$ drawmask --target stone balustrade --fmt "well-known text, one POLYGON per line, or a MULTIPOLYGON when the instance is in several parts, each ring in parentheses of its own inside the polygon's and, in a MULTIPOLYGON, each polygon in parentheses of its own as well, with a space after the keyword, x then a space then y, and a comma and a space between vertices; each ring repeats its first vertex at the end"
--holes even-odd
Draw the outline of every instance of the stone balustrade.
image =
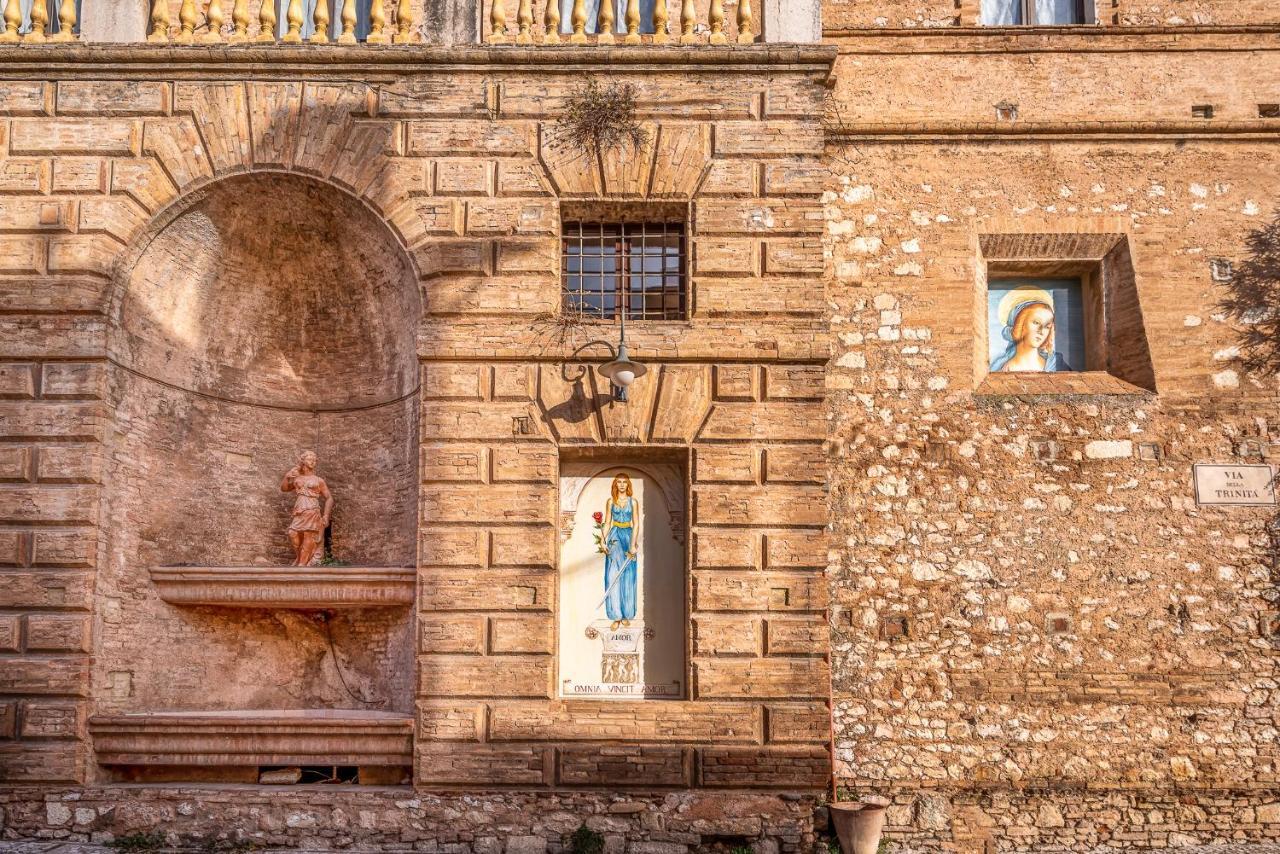
POLYGON ((491 44, 568 44, 637 45, 644 43, 692 45, 703 43, 722 45, 732 42, 749 45, 757 40, 758 32, 751 0, 738 0, 735 13, 736 30, 731 39, 727 31, 724 0, 711 0, 704 17, 696 0, 679 0, 679 20, 670 20, 671 12, 665 0, 654 2, 651 9, 644 11, 642 0, 625 0, 623 15, 619 19, 613 2, 599 2, 597 12, 590 15, 587 0, 573 0, 570 14, 565 22, 561 0, 543 0, 541 13, 537 13, 535 0, 515 0, 515 19, 509 20, 507 0, 489 0, 489 30, 485 41, 491 44), (587 29, 591 18, 595 19, 593 29, 587 29))
POLYGON ((5 0, 3 11, 4 29, 0 36, 0 44, 62 42, 69 42, 77 39, 77 7, 73 0, 52 4, 47 0, 33 0, 29 12, 24 16, 20 0, 5 0))
POLYGON ((80 0, 31 0, 28 9, 22 0, 0 0, 4 21, 0 45, 58 43, 84 41, 140 41, 168 45, 223 44, 405 44, 424 43, 534 46, 549 45, 746 45, 761 41, 817 41, 820 33, 816 0, 802 0, 803 9, 782 10, 780 0, 579 0, 483 0, 476 4, 437 0, 80 0))
MULTIPOLYGON (((153 43, 193 44, 197 43, 273 43, 277 41, 289 44, 357 44, 358 0, 339 0, 336 10, 340 25, 334 36, 329 2, 317 2, 308 16, 303 0, 289 0, 284 11, 284 27, 278 27, 276 4, 260 1, 256 14, 257 30, 251 34, 254 16, 248 0, 232 0, 229 31, 224 31, 227 12, 221 0, 207 0, 202 16, 195 0, 182 0, 178 16, 178 29, 174 34, 169 0, 151 0, 151 13, 147 41, 153 43), (203 32, 197 36, 195 30, 203 28, 203 32)), ((410 44, 421 40, 411 0, 398 0, 389 20, 384 3, 370 2, 368 31, 361 40, 367 44, 410 44)))

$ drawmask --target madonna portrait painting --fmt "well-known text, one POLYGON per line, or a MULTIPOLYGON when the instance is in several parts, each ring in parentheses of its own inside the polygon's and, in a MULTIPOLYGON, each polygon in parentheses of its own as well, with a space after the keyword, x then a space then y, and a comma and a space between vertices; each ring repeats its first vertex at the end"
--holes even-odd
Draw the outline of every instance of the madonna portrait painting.
POLYGON ((1024 283, 993 283, 989 295, 990 372, 1063 372, 1077 370, 1083 343, 1079 320, 1079 297, 1078 282, 1044 282, 1050 287, 1024 283))

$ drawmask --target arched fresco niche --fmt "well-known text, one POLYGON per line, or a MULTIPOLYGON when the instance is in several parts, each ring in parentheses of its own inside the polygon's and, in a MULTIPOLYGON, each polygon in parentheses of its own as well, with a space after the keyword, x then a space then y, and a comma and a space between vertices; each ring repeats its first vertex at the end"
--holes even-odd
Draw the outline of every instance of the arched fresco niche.
POLYGON ((416 557, 418 376, 416 332, 421 300, 412 266, 387 226, 357 200, 317 180, 260 172, 216 182, 171 212, 120 265, 110 345, 112 388, 116 410, 106 507, 110 537, 98 582, 103 618, 96 676, 104 686, 99 710, 312 708, 410 709, 412 687, 411 608, 341 611, 325 623, 299 611, 174 607, 159 600, 148 576, 152 566, 286 566, 294 557, 287 536, 294 496, 280 492, 280 481, 303 449, 313 449, 336 500, 330 537, 333 558, 353 566, 413 566, 416 557))
POLYGON ((685 698, 685 643, 687 634, 684 477, 678 467, 669 464, 613 465, 585 462, 562 463, 560 486, 561 542, 559 581, 559 697, 609 700, 685 698))

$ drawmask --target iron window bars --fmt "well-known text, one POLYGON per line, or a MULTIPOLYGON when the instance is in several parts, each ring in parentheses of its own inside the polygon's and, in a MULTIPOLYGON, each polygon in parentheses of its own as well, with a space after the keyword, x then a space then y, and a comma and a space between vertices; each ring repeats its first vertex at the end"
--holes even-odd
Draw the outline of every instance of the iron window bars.
POLYGON ((687 314, 686 280, 687 274, 685 229, 683 222, 595 222, 571 221, 564 224, 562 232, 562 305, 565 312, 595 319, 616 319, 620 306, 625 306, 627 320, 683 320, 687 314))

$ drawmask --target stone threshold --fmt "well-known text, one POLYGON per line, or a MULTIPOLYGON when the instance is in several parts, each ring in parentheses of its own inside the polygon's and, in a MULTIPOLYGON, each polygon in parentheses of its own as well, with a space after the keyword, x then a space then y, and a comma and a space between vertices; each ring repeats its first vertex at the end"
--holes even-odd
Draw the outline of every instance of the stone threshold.
POLYGON ((208 711, 165 711, 93 716, 88 722, 99 764, 108 765, 151 766, 313 766, 317 765, 386 766, 409 766, 412 762, 412 716, 379 710, 316 710, 208 711))
POLYGON ((412 567, 335 566, 289 567, 241 566, 237 567, 152 567, 151 577, 163 600, 172 604, 248 608, 327 609, 411 606, 415 598, 416 570, 412 567))

